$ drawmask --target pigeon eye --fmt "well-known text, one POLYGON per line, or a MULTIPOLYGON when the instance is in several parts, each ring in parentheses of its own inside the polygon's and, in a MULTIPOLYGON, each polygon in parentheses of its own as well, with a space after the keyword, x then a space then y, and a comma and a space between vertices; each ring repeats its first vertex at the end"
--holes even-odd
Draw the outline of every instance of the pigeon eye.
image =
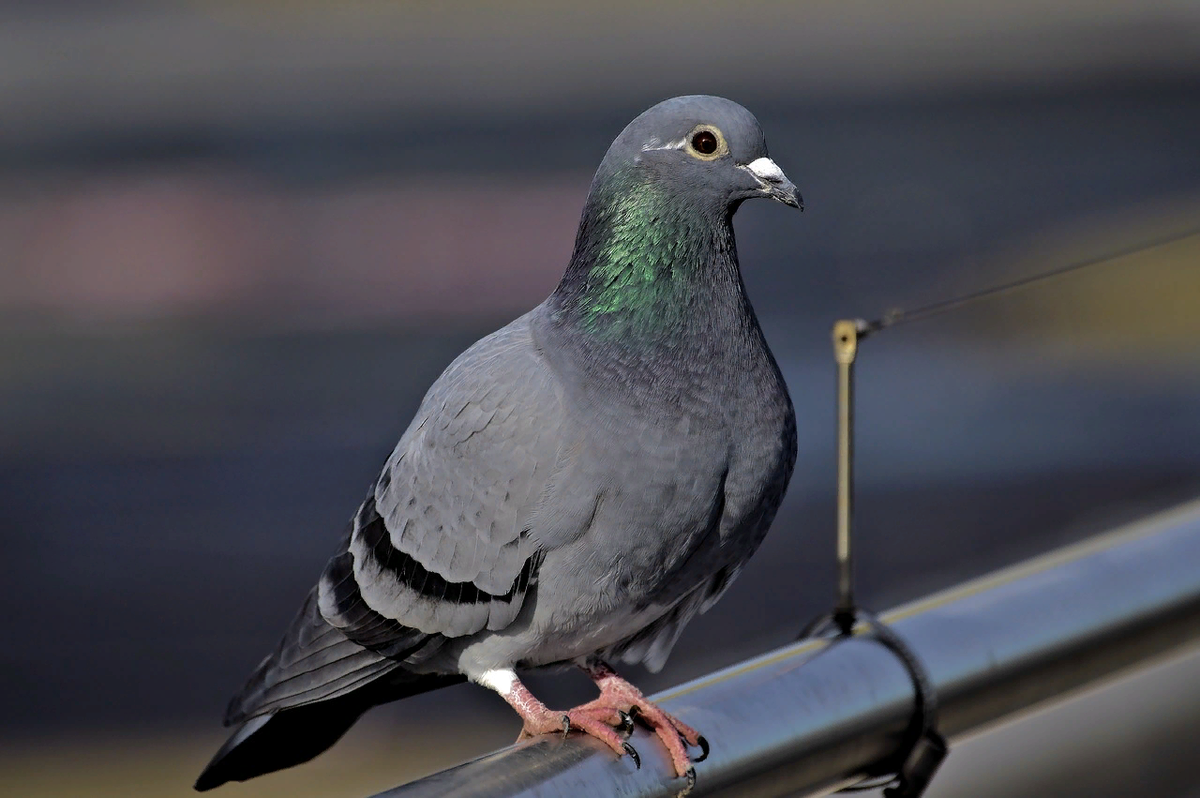
POLYGON ((693 129, 686 140, 687 144, 686 151, 693 156, 701 160, 709 161, 718 159, 728 153, 728 147, 720 130, 710 125, 700 125, 693 129))
POLYGON ((694 135, 692 142, 693 148, 698 152, 705 155, 711 155, 717 150, 718 144, 716 137, 711 131, 703 130, 694 135))

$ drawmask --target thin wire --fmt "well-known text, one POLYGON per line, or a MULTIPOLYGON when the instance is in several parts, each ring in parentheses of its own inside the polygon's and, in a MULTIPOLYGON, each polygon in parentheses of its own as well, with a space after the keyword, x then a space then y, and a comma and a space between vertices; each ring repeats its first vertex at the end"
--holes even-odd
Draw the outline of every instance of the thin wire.
POLYGON ((1200 234, 1200 226, 1180 233, 1144 242, 1059 268, 1022 278, 1009 283, 991 287, 958 297, 933 303, 913 310, 891 309, 879 319, 867 323, 860 335, 864 335, 902 324, 931 317, 979 300, 1005 293, 1036 283, 1178 242, 1200 234))

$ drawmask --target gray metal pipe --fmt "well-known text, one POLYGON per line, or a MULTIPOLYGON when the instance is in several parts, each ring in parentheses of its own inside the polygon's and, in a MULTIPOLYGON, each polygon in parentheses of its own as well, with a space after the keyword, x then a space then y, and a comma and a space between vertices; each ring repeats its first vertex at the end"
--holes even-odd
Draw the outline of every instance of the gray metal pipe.
MULTIPOLYGON (((1200 639, 1200 500, 1116 531, 1051 553, 900 608, 883 616, 923 660, 939 693, 941 729, 951 739, 1200 639)), ((697 766, 696 795, 755 795, 817 794, 845 784, 895 752, 913 710, 914 696, 909 676, 893 654, 867 637, 832 641, 810 641, 794 644, 656 695, 665 708, 704 733, 712 746, 710 758, 697 766)), ((641 770, 585 736, 543 738, 517 745, 381 794, 377 798, 424 798, 438 796, 669 796, 682 788, 658 742, 640 729, 632 741, 642 756, 641 770)))

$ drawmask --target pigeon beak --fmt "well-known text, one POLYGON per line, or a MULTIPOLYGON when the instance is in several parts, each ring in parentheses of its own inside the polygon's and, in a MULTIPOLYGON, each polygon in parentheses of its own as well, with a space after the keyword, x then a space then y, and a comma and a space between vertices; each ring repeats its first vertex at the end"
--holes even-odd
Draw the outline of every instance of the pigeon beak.
POLYGON ((803 211, 803 201, 796 187, 786 176, 776 163, 769 158, 763 157, 741 167, 753 175, 759 183, 762 191, 772 198, 785 204, 803 211))

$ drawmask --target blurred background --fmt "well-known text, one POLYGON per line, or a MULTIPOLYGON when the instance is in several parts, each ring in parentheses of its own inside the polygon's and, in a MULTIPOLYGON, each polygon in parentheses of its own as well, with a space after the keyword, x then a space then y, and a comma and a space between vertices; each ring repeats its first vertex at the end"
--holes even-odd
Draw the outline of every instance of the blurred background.
MULTIPOLYGON (((282 632, 429 384, 462 348, 545 298, 565 266, 590 177, 612 138, 644 107, 676 93, 717 93, 742 102, 760 117, 774 158, 803 191, 807 212, 752 202, 736 218, 744 279, 791 389, 800 421, 800 460, 787 500, 762 550, 717 608, 691 624, 664 673, 630 677, 657 690, 786 642, 833 598, 833 376, 827 332, 833 319, 919 305, 1200 226, 1200 6, 1190 0, 950 2, 946 0, 698 3, 236 3, 0 2, 0 739, 0 793, 17 796, 183 795, 222 738, 223 705, 282 632)), ((880 610, 1200 494, 1200 238, 1187 238, 869 340, 859 362, 860 597, 880 610)), ((1200 657, 1192 655, 959 746, 931 795, 1200 796, 1194 762, 1200 714, 1200 657)), ((330 753, 301 768, 221 790, 223 795, 363 796, 510 742, 520 722, 495 695, 464 685, 373 712, 330 753)), ((588 697, 583 680, 568 675, 533 682, 550 704, 588 697)))

